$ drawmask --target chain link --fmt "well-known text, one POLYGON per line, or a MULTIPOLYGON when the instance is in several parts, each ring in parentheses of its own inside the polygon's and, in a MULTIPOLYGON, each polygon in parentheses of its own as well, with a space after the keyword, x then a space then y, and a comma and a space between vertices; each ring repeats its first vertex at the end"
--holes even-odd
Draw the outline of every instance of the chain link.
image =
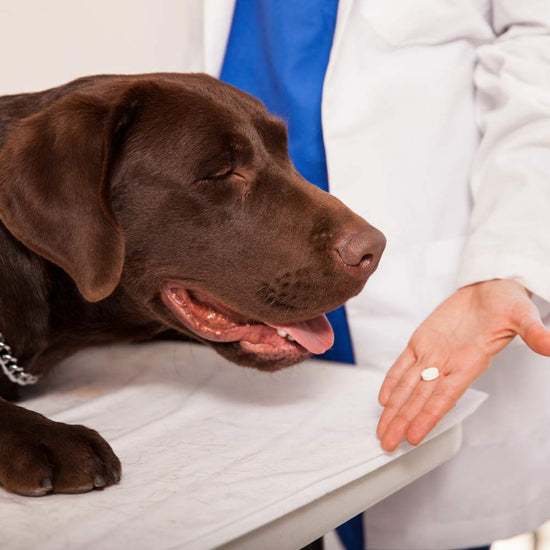
POLYGON ((24 386, 35 384, 39 379, 39 377, 25 372, 24 369, 17 364, 17 359, 11 355, 11 349, 9 345, 5 343, 4 337, 0 332, 0 366, 5 374, 11 382, 24 386))

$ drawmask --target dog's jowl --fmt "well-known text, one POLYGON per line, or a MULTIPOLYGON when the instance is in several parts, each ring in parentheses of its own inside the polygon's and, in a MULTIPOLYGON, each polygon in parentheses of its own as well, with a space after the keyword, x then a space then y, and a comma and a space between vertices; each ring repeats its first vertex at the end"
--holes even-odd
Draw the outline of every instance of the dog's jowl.
POLYGON ((108 444, 92 429, 55 422, 12 403, 17 385, 32 382, 46 374, 56 363, 83 347, 105 343, 151 339, 167 331, 212 346, 219 354, 240 365, 271 371, 294 364, 314 353, 322 353, 332 345, 333 332, 324 314, 358 293, 377 266, 385 244, 384 236, 336 199, 305 181, 295 170, 287 154, 287 133, 283 122, 269 115, 259 101, 206 75, 157 74, 133 76, 101 76, 84 78, 45 92, 1 97, 0 105, 0 331, 5 343, 0 350, 0 484, 7 490, 27 495, 82 492, 119 482, 122 467, 108 444))

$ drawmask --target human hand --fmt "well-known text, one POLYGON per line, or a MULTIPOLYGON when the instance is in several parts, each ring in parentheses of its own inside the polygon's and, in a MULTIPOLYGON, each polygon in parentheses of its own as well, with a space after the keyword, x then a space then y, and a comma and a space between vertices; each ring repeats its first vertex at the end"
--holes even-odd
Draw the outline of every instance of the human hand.
POLYGON ((394 451, 405 436, 410 445, 418 445, 447 412, 451 409, 473 381, 488 368, 493 357, 518 334, 534 352, 550 357, 550 333, 542 323, 538 309, 532 302, 526 289, 514 280, 492 280, 474 284, 461 288, 434 310, 414 333, 407 347, 388 372, 379 394, 379 402, 384 408, 376 430, 384 451, 394 451), (423 381, 420 374, 426 367, 438 367, 440 376, 434 381, 423 381))

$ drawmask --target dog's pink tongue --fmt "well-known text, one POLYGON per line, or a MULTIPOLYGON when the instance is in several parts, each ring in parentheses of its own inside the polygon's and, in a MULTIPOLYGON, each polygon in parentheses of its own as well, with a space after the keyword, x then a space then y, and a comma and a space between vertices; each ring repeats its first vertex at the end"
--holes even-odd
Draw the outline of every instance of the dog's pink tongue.
POLYGON ((334 342, 334 332, 326 316, 322 315, 311 320, 289 325, 278 325, 266 323, 273 328, 283 330, 309 351, 314 354, 321 354, 331 348, 334 342))

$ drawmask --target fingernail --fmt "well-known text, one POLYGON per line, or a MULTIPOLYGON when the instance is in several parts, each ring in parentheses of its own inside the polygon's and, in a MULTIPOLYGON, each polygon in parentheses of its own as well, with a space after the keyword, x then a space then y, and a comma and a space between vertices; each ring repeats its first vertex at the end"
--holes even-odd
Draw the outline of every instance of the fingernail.
POLYGON ((386 452, 391 452, 395 451, 397 447, 398 447, 400 442, 397 442, 397 444, 394 442, 389 443, 386 441, 387 442, 382 442, 382 449, 386 452))

